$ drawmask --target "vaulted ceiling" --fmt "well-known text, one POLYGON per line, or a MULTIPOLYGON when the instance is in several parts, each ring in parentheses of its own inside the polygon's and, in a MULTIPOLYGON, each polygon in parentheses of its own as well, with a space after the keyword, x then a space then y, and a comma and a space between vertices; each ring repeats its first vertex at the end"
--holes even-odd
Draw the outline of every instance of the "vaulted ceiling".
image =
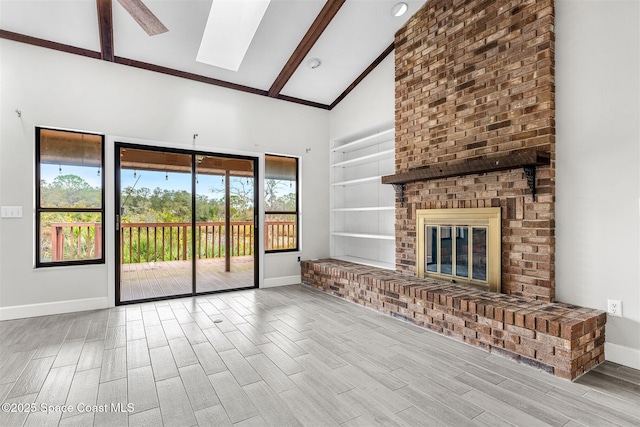
POLYGON ((392 51, 395 33, 427 0, 271 0, 238 71, 234 71, 198 62, 196 58, 213 0, 143 0, 144 5, 169 29, 165 33, 149 36, 117 0, 0 0, 0 38, 4 38, 172 75, 239 90, 328 109, 334 106, 370 71, 392 51), (408 12, 400 17, 394 17, 390 10, 401 1, 408 5, 408 12), (313 57, 320 60, 320 66, 313 68, 308 63, 313 57))

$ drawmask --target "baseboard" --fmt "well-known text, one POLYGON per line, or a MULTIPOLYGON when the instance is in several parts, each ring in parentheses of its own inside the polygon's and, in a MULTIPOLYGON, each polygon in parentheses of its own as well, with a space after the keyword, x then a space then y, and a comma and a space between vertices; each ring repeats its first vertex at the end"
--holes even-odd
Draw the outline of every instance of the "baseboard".
POLYGON ((262 288, 267 288, 297 284, 301 283, 301 275, 294 275, 292 276, 286 276, 274 278, 265 278, 263 283, 262 288))
POLYGON ((616 344, 605 342, 605 359, 609 361, 635 369, 640 369, 640 350, 616 344))
POLYGON ((60 301, 16 306, 0 307, 0 320, 8 320, 57 314, 109 308, 108 297, 100 297, 98 298, 92 298, 73 300, 60 301))

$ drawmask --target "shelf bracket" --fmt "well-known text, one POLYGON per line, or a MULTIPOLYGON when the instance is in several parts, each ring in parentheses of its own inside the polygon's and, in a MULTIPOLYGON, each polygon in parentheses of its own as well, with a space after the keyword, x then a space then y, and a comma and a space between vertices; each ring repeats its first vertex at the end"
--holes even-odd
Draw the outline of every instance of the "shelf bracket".
POLYGON ((392 184, 395 191, 400 201, 400 206, 404 208, 404 194, 405 184, 392 184))
POLYGON ((531 191, 533 202, 536 198, 536 166, 532 165, 527 165, 522 167, 523 168, 528 185, 531 191))

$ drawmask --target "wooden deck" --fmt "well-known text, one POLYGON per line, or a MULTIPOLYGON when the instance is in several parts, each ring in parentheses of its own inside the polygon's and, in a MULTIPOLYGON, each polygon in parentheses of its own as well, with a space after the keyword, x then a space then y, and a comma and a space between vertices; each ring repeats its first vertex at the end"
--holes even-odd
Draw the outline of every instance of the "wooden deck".
MULTIPOLYGON (((121 283, 121 302, 168 296, 191 294, 192 290, 192 261, 172 261, 126 264, 122 264, 121 283)), ((244 256, 231 258, 231 272, 224 272, 224 258, 203 259, 197 260, 197 274, 196 289, 198 293, 222 290, 248 288, 254 286, 254 268, 253 256, 244 256)))

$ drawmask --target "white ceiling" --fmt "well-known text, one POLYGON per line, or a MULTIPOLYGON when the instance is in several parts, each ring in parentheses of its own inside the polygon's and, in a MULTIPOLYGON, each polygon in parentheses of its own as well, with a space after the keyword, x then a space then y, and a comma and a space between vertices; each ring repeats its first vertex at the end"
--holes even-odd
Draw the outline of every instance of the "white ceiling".
MULTIPOLYGON (((211 5, 211 0, 142 0, 170 31, 151 37, 146 34, 116 0, 113 1, 114 56, 140 61, 262 90, 267 92, 325 4, 326 0, 272 0, 251 44, 245 58, 237 72, 196 62, 196 57, 211 5)), ((287 96, 326 105, 332 104, 351 84, 394 40, 395 33, 427 0, 401 0, 409 5, 409 11, 399 19, 391 15, 390 10, 399 0, 347 0, 280 93, 287 96), (323 61, 320 67, 312 69, 306 65, 307 59, 316 57, 323 61)), ((0 29, 20 34, 99 52, 100 44, 96 0, 0 0, 0 29)))

